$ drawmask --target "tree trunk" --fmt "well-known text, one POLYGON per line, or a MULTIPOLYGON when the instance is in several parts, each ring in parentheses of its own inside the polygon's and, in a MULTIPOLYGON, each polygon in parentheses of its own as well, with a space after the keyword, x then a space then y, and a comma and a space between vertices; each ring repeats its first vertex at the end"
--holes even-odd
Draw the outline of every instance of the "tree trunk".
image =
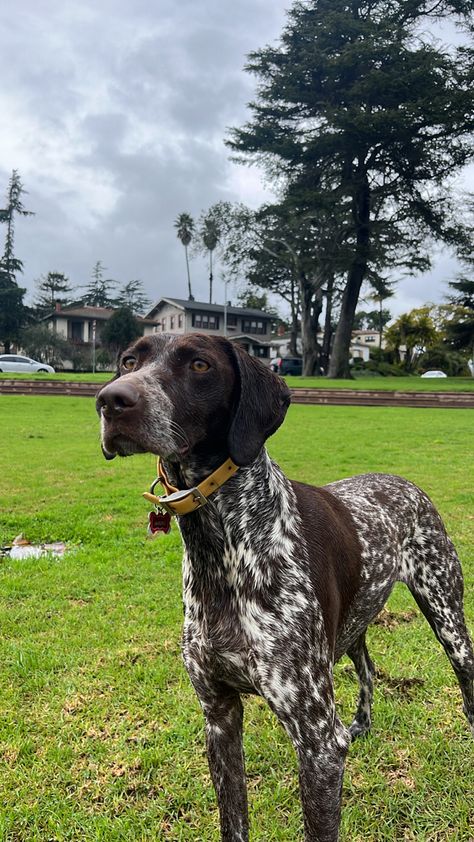
POLYGON ((379 350, 381 350, 382 346, 383 323, 383 300, 380 296, 379 309, 379 350))
POLYGON ((303 274, 300 279, 301 315, 301 325, 303 352, 303 368, 302 372, 303 376, 320 376, 319 361, 319 348, 317 340, 317 334, 319 319, 322 309, 322 293, 321 284, 316 287, 303 274))
POLYGON ((365 273, 365 267, 356 263, 351 267, 348 280, 343 295, 340 318, 336 329, 329 367, 328 376, 336 379, 351 378, 349 355, 353 324, 360 291, 365 273))
POLYGON ((298 318, 296 312, 292 318, 290 332, 289 351, 289 355, 293 357, 299 356, 298 345, 298 318))
POLYGON ((357 174, 360 180, 352 204, 352 215, 356 232, 356 248, 353 262, 349 270, 347 283, 343 295, 339 322, 336 330, 329 368, 329 377, 339 379, 351 377, 349 362, 349 354, 354 318, 362 284, 367 271, 369 255, 370 227, 370 189, 366 172, 361 171, 357 174))
POLYGON ((294 280, 291 280, 291 293, 290 302, 291 318, 290 337, 289 348, 290 356, 298 356, 298 348, 297 344, 298 332, 298 304, 296 298, 296 292, 294 280))
POLYGON ((212 249, 209 249, 209 303, 212 303, 212 297, 213 277, 212 254, 212 249))
POLYGON ((334 282, 334 275, 331 273, 328 277, 326 285, 326 306, 323 341, 320 358, 321 368, 326 376, 328 372, 332 335, 332 309, 334 282))
POLYGON ((186 245, 184 246, 185 250, 186 266, 187 271, 188 291, 188 300, 192 301, 194 298, 192 294, 191 285, 190 272, 187 246, 186 245))

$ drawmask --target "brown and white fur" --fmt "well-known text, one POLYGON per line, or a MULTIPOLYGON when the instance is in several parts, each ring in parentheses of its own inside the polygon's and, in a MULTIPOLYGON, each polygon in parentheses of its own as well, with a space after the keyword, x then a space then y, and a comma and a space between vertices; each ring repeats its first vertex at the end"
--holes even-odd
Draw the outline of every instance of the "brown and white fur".
POLYGON ((174 337, 164 335, 142 338, 122 355, 117 378, 98 392, 97 404, 102 424, 102 447, 107 458, 148 451, 161 456, 172 484, 179 488, 194 487, 230 456, 241 468, 199 511, 177 518, 184 545, 183 586, 185 613, 183 644, 184 661, 205 715, 209 765, 219 804, 222 839, 226 842, 248 841, 247 797, 242 744, 242 693, 255 693, 264 697, 292 739, 299 761, 300 788, 306 841, 332 842, 338 838, 342 780, 345 756, 351 739, 370 729, 373 668, 365 643, 365 629, 381 610, 397 580, 406 583, 449 658, 461 688, 466 716, 474 732, 474 654, 463 616, 463 582, 459 560, 438 513, 425 493, 401 477, 368 473, 318 488, 289 480, 267 454, 263 443, 283 421, 291 397, 285 383, 259 362, 223 338, 194 334, 174 337), (346 652, 353 661, 361 684, 358 707, 349 730, 336 715, 333 691, 333 664, 346 652))

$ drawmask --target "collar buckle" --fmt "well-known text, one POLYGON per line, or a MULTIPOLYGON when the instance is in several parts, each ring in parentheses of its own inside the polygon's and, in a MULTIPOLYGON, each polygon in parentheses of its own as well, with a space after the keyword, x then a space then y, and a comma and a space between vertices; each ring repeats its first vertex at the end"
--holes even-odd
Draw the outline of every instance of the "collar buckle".
POLYGON ((190 489, 179 490, 171 494, 160 497, 160 504, 164 509, 172 514, 176 514, 176 509, 174 505, 185 501, 191 499, 194 504, 196 504, 196 510, 203 507, 208 502, 208 498, 202 493, 198 487, 194 487, 190 489))
POLYGON ((229 458, 209 476, 195 487, 189 489, 179 490, 170 484, 163 466, 158 461, 158 475, 152 484, 149 492, 145 492, 143 496, 156 507, 160 508, 172 515, 185 515, 196 511, 206 505, 211 495, 233 476, 238 469, 237 465, 229 458), (161 484, 166 493, 162 496, 156 496, 154 492, 157 483, 161 484))
POLYGON ((197 504, 197 508, 201 508, 203 506, 208 502, 208 498, 195 486, 191 491, 193 498, 194 502, 197 504))

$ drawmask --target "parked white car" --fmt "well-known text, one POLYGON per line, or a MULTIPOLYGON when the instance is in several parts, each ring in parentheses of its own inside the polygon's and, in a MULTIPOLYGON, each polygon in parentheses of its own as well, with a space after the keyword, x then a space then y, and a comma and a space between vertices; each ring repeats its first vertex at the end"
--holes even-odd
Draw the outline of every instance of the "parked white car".
POLYGON ((439 370, 430 370, 421 375, 422 378, 446 378, 447 376, 443 371, 439 370))
POLYGON ((9 354, 0 355, 0 372, 6 372, 25 373, 29 374, 34 373, 55 373, 55 369, 51 366, 24 356, 9 354))

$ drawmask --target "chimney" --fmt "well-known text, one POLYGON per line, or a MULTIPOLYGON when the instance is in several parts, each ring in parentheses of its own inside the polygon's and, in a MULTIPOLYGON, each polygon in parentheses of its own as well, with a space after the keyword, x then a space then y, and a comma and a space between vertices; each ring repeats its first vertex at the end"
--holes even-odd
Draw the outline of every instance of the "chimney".
POLYGON ((60 312, 61 310, 61 302, 58 298, 55 302, 55 312, 60 312))

